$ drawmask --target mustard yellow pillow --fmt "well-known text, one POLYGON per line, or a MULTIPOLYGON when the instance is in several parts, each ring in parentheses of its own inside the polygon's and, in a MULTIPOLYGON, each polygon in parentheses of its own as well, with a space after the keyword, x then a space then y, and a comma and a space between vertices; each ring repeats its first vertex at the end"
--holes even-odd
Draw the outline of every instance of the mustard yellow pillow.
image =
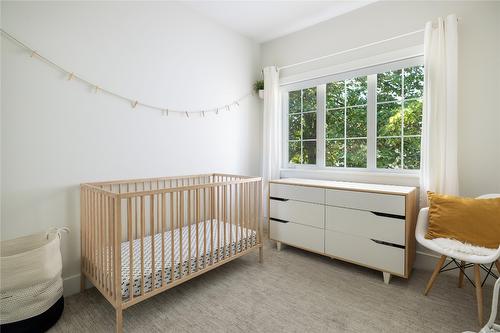
POLYGON ((425 238, 429 239, 440 238, 449 238, 479 246, 490 248, 498 248, 500 244, 500 198, 484 199, 476 199, 445 195, 436 194, 432 192, 428 192, 429 206, 429 223, 427 232, 425 238))

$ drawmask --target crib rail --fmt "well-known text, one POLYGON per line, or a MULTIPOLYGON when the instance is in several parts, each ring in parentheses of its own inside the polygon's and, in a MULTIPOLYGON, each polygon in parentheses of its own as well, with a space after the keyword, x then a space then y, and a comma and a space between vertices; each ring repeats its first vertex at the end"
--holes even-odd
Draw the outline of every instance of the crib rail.
POLYGON ((117 309, 124 309, 130 306, 256 249, 262 249, 262 179, 224 174, 205 174, 199 175, 128 180, 81 184, 81 234, 82 272, 117 309))

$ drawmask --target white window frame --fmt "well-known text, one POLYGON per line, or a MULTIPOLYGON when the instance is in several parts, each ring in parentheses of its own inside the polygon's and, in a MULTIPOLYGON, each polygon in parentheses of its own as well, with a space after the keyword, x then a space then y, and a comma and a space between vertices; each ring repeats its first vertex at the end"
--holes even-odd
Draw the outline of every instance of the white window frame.
POLYGON ((418 175, 421 170, 416 170, 400 168, 396 169, 381 169, 376 167, 377 118, 377 103, 376 94, 377 74, 392 70, 423 65, 423 55, 418 55, 403 59, 341 72, 330 75, 325 75, 315 78, 286 84, 281 87, 282 105, 282 165, 286 169, 298 169, 311 171, 316 170, 325 171, 329 170, 350 173, 368 173, 387 174, 410 175, 418 175), (326 136, 325 132, 326 118, 326 83, 345 80, 361 76, 367 76, 368 85, 367 100, 367 168, 337 167, 327 167, 325 163, 326 136), (288 140, 289 136, 288 117, 288 92, 301 89, 309 88, 312 87, 317 87, 317 105, 316 164, 299 164, 289 163, 289 155, 288 140))

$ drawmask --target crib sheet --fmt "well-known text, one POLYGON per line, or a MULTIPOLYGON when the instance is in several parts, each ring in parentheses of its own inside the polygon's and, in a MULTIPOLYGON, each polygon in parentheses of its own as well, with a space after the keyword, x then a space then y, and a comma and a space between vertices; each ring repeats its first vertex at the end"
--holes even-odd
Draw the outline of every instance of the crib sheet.
MULTIPOLYGON (((256 244, 256 232, 250 229, 214 220, 198 223, 198 238, 196 232, 196 224, 182 227, 182 233, 180 228, 174 229, 174 273, 175 279, 179 278, 187 274, 189 265, 192 273, 197 270, 196 241, 198 239, 198 269, 208 266, 212 259, 216 262, 224 257, 224 252, 226 257, 245 248, 256 244), (182 234, 182 258, 181 260, 179 246, 182 234), (191 235, 191 255, 189 255, 189 231, 191 235), (213 256, 211 252, 212 246, 211 240, 213 240, 213 256), (226 237, 224 242, 224 233, 226 237), (220 243, 218 237, 220 234, 220 243)), ((161 232, 154 235, 154 278, 153 280, 152 253, 152 236, 146 236, 143 240, 144 262, 144 292, 151 291, 153 282, 156 288, 161 287, 162 273, 162 253, 161 249, 162 239, 161 232)), ((130 292, 130 262, 129 258, 130 252, 128 241, 121 244, 122 267, 121 272, 121 290, 123 298, 129 298, 130 292)), ((133 291, 135 297, 141 294, 141 242, 139 238, 132 242, 133 250, 133 291)), ((165 258, 164 273, 164 278, 167 283, 171 282, 172 264, 171 254, 172 234, 170 230, 164 233, 164 254, 165 258)))

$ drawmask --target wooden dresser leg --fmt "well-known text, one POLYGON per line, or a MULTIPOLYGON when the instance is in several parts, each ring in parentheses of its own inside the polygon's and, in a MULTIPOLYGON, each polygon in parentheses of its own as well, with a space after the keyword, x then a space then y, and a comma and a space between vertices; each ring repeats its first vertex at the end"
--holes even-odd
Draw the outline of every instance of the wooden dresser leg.
POLYGON ((459 288, 463 288, 464 272, 465 266, 465 262, 463 261, 462 260, 460 264, 461 268, 459 274, 459 279, 458 286, 459 288))
POLYGON ((476 264, 474 266, 475 279, 474 283, 475 283, 476 294, 477 304, 478 316, 479 324, 482 325, 483 323, 483 295, 481 283, 480 265, 476 264))
POLYGON ((383 275, 384 283, 388 285, 390 282, 391 278, 391 274, 386 272, 383 272, 383 275))
POLYGON ((123 311, 120 307, 120 309, 116 309, 116 333, 122 333, 123 331, 123 311))
POLYGON ((440 259, 438 261, 436 265, 432 275, 428 283, 424 292, 424 295, 427 295, 432 287, 438 275, 440 270, 444 263, 447 257, 444 255, 442 255, 440 259))
POLYGON ((278 241, 276 244, 277 247, 277 251, 281 251, 282 247, 282 243, 278 241))

